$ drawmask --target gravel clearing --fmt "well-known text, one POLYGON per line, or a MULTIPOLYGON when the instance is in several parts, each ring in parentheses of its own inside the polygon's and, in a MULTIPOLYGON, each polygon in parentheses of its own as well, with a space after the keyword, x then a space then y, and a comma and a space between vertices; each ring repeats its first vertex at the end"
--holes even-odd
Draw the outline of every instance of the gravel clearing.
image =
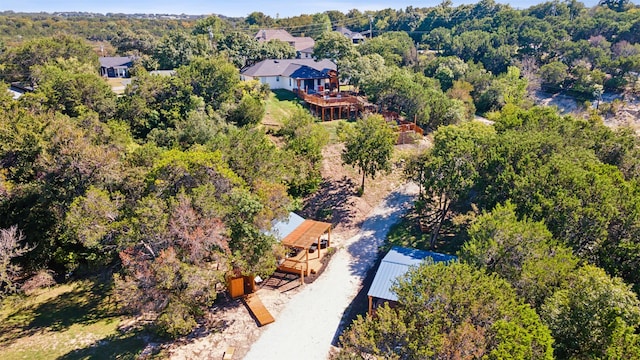
POLYGON ((357 235, 345 240, 336 239, 337 252, 332 256, 327 268, 319 278, 294 295, 276 317, 276 322, 268 325, 257 341, 252 346, 245 358, 250 360, 279 359, 327 359, 335 336, 347 324, 341 324, 341 319, 361 287, 367 272, 376 261, 379 247, 383 244, 390 227, 399 221, 401 215, 412 206, 412 201, 418 191, 416 184, 406 184, 390 194, 384 201, 370 212, 357 235))

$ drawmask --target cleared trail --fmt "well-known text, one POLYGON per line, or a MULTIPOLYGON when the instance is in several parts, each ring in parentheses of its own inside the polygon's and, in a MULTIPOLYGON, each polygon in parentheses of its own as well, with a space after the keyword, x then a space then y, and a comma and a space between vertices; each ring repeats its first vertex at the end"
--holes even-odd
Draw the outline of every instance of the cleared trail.
POLYGON ((326 359, 331 348, 331 343, 337 331, 344 325, 340 323, 344 312, 357 294, 368 271, 376 261, 379 246, 383 244, 390 227, 399 221, 400 217, 411 205, 419 188, 414 184, 405 184, 389 195, 386 199, 370 212, 357 235, 339 244, 338 250, 333 256, 327 268, 317 280, 295 295, 277 317, 275 323, 270 324, 261 336, 252 346, 245 358, 251 360, 277 359, 281 360, 294 359, 326 359))

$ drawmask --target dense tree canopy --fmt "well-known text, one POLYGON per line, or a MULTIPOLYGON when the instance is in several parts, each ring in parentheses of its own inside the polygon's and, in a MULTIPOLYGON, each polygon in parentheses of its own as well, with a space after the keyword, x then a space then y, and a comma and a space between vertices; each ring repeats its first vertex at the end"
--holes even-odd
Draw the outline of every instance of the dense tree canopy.
MULTIPOLYGON (((454 7, 450 0, 429 8, 335 11, 279 19, 257 12, 237 19, 214 16, 174 19, 139 19, 121 14, 69 16, 3 13, 0 17, 0 76, 5 83, 19 81, 35 90, 16 101, 0 86, 0 293, 18 290, 18 278, 38 270, 53 270, 59 280, 98 272, 115 277, 114 293, 125 311, 154 314, 157 332, 173 337, 189 334, 222 291, 226 274, 267 275, 274 270, 279 246, 265 231, 274 219, 284 218, 298 200, 319 188, 323 146, 329 136, 305 109, 297 108, 275 133, 260 127, 269 88, 257 82, 240 82, 239 71, 265 58, 295 58, 295 48, 281 41, 258 42, 253 35, 261 28, 282 28, 297 36, 312 36, 316 41, 315 58, 330 58, 338 63, 341 78, 380 109, 434 131, 432 148, 408 161, 407 176, 421 187, 416 215, 430 226, 429 246, 440 247, 437 240, 454 238, 460 243, 445 244, 458 251, 462 263, 421 266, 397 282, 398 306, 379 308, 376 318, 359 318, 344 335, 342 357, 441 358, 632 358, 639 357, 640 211, 640 143, 633 129, 608 130, 597 117, 618 106, 601 101, 611 91, 631 96, 640 93, 640 11, 630 1, 602 1, 590 10, 577 1, 549 1, 523 10, 486 0, 454 7), (116 96, 98 75, 97 55, 136 55, 133 78, 122 96, 116 96), (561 92, 581 100, 596 100, 596 108, 575 116, 561 116, 554 109, 532 106, 531 95, 536 91, 561 92), (374 30, 358 46, 331 28, 344 25, 355 31, 374 30), (495 122, 490 126, 470 121, 477 112, 495 122), (155 76, 146 70, 175 69, 175 76, 155 76)), ((343 161, 361 172, 363 181, 389 169, 396 135, 381 116, 371 115, 340 128, 345 144, 343 161)))
POLYGON ((432 264, 427 263, 409 271, 407 275, 399 279, 394 288, 399 300, 395 309, 386 306, 376 309, 376 317, 359 317, 341 337, 343 349, 336 358, 367 358, 371 356, 390 359, 447 358, 496 358, 553 359, 552 338, 548 328, 541 322, 540 318, 530 306, 519 303, 513 290, 507 282, 494 275, 488 275, 466 264, 454 262, 448 265, 444 263, 432 264))

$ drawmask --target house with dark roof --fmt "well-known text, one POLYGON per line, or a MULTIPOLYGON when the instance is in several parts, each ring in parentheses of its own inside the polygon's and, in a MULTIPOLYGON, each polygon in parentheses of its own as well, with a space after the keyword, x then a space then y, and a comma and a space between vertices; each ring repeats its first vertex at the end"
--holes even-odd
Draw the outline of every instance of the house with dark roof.
POLYGON ((293 36, 285 30, 281 29, 262 29, 257 32, 254 37, 260 42, 267 42, 276 39, 288 43, 295 49, 297 57, 303 59, 312 58, 313 50, 315 43, 314 39, 310 37, 295 37, 293 36))
POLYGON ((99 57, 100 67, 100 75, 105 77, 114 78, 122 78, 129 77, 129 70, 133 65, 135 58, 128 56, 126 57, 99 57))
POLYGON ((434 263, 441 262, 449 262, 457 260, 457 256, 443 254, 434 252, 394 246, 385 256, 382 260, 377 270, 373 281, 368 292, 369 306, 368 311, 371 316, 374 313, 376 308, 386 303, 394 304, 398 299, 397 295, 391 290, 397 279, 407 273, 411 267, 416 267, 428 259, 431 259, 434 263))
POLYGON ((353 44, 358 44, 364 41, 365 41, 365 37, 361 33, 353 31, 345 27, 339 26, 337 26, 335 31, 342 34, 350 40, 351 40, 353 44))
POLYGON ((268 84, 271 89, 284 89, 292 91, 303 90, 309 93, 322 91, 336 74, 337 66, 331 60, 325 59, 318 61, 311 59, 267 59, 248 67, 241 71, 241 79, 247 81, 256 79, 263 84, 268 84))

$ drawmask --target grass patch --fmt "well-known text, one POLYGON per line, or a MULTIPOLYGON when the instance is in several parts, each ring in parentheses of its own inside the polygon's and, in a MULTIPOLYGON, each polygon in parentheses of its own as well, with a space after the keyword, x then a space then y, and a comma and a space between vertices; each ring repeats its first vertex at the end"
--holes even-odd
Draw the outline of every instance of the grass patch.
POLYGON ((386 251, 393 246, 399 246, 432 251, 447 254, 455 255, 462 245, 464 240, 463 232, 458 227, 451 224, 447 224, 443 225, 443 234, 441 234, 435 244, 434 248, 430 248, 430 233, 423 233, 418 224, 418 218, 414 210, 401 217, 401 221, 391 226, 383 250, 386 251))
POLYGON ((273 90, 266 101, 266 108, 265 115, 262 122, 265 126, 280 127, 285 119, 289 117, 293 114, 300 102, 293 92, 281 89, 273 90))
POLYGON ((117 313, 115 305, 107 295, 110 285, 95 281, 84 280, 41 290, 27 297, 15 296, 3 300, 0 310, 0 359, 80 359, 135 358, 145 346, 144 340, 135 333, 122 333, 117 329, 123 317, 117 313))
POLYGON ((112 91, 118 95, 120 95, 124 94, 124 90, 125 88, 127 83, 129 83, 131 79, 119 78, 106 78, 105 80, 110 87, 111 87, 112 91))
POLYGON ((345 120, 333 120, 335 121, 322 122, 318 123, 326 129, 329 135, 329 140, 328 145, 339 143, 341 141, 338 139, 337 130, 339 124, 344 123, 347 121, 345 120))

